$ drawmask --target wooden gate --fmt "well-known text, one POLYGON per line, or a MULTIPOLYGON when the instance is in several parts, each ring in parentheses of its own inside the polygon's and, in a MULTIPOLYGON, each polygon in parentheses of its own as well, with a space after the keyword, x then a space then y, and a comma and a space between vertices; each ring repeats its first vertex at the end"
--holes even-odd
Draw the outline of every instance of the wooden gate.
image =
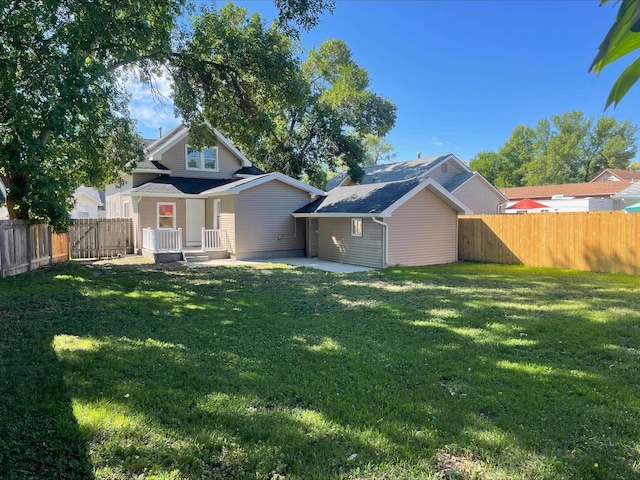
POLYGON ((131 219, 75 219, 69 229, 70 255, 71 259, 82 259, 112 257, 133 253, 133 224, 131 219))

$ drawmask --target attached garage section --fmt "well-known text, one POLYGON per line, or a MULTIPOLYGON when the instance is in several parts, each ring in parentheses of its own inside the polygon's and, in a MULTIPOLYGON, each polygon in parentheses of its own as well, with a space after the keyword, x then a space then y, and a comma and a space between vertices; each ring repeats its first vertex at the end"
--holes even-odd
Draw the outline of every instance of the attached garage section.
POLYGON ((389 227, 388 238, 388 264, 393 265, 400 265, 411 266, 441 264, 455 262, 457 258, 457 212, 427 189, 423 189, 393 212, 392 216, 384 220, 389 227))
POLYGON ((382 267, 382 256, 383 235, 382 226, 373 222, 371 218, 362 218, 362 236, 352 236, 352 218, 348 217, 339 218, 318 218, 318 258, 322 260, 378 268, 382 267))

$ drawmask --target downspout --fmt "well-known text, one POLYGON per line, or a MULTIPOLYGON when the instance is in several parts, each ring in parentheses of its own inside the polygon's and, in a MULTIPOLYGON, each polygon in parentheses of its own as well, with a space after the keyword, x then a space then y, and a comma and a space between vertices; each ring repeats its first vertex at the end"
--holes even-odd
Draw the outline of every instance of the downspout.
POLYGON ((389 228, 388 224, 380 220, 378 220, 374 217, 372 217, 372 221, 377 224, 383 226, 384 230, 384 247, 383 264, 383 268, 389 264, 388 257, 388 246, 389 228))

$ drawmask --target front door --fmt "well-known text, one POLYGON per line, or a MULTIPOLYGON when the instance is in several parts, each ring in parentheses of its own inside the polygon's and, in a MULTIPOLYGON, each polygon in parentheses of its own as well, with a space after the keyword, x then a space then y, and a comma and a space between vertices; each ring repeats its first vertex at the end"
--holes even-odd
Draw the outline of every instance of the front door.
POLYGON ((202 230, 205 226, 205 199, 186 199, 186 246, 201 246, 202 238, 202 230))
POLYGON ((317 257, 318 253, 318 218, 308 218, 307 223, 307 257, 317 257))

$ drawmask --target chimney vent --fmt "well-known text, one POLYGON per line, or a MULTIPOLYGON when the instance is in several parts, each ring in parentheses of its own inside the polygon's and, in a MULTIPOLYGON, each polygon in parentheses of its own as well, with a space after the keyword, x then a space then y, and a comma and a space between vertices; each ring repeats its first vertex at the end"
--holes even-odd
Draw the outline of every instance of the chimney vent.
POLYGON ((420 159, 421 157, 421 153, 419 150, 417 153, 417 159, 420 159))
POLYGON ((162 127, 160 127, 158 128, 159 134, 159 138, 163 137, 162 136, 162 127))

